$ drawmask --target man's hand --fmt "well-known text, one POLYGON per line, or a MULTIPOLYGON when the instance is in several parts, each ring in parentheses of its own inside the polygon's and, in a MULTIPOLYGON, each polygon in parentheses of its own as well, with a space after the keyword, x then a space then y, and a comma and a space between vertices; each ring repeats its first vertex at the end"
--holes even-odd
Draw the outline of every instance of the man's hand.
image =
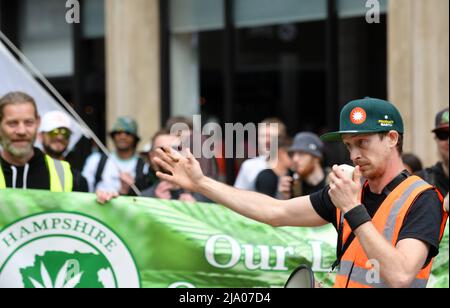
POLYGON ((448 213, 449 211, 449 194, 447 194, 444 200, 444 207, 446 212, 448 213))
POLYGON ((293 183, 293 178, 289 176, 283 176, 279 178, 278 191, 285 201, 292 198, 291 192, 293 183))
POLYGON ((103 205, 104 204, 110 201, 115 198, 119 197, 119 194, 116 192, 110 192, 102 191, 98 190, 96 193, 97 197, 97 202, 103 205))
POLYGON ((123 195, 127 195, 130 189, 130 188, 134 183, 134 179, 132 175, 128 173, 124 172, 121 172, 120 175, 121 186, 120 190, 120 194, 123 195))
POLYGON ((360 204, 359 195, 362 188, 361 181, 361 174, 359 165, 356 167, 353 175, 353 179, 349 179, 341 169, 335 164, 329 177, 330 181, 330 188, 328 193, 334 205, 341 210, 344 214, 346 213, 360 204))
POLYGON ((171 191, 174 187, 174 185, 169 182, 165 181, 161 181, 158 185, 155 190, 155 197, 161 199, 165 200, 169 200, 172 198, 171 191))
POLYGON ((193 194, 188 193, 184 193, 180 195, 179 200, 180 201, 191 203, 194 203, 198 201, 191 195, 193 194))
POLYGON ((156 150, 157 157, 155 157, 154 162, 160 166, 162 170, 165 170, 171 174, 159 172, 156 174, 161 180, 169 182, 176 186, 182 187, 186 190, 194 192, 198 192, 201 183, 205 178, 198 162, 187 148, 184 155, 184 156, 169 147, 164 147, 156 150))

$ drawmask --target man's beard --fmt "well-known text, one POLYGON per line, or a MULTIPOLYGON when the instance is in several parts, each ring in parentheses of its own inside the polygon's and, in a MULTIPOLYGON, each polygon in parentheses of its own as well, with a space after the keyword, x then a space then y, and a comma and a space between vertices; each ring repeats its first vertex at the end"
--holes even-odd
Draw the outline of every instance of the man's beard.
POLYGON ((135 144, 131 144, 127 142, 119 142, 115 141, 114 144, 115 148, 117 152, 127 152, 136 148, 135 144))
POLYGON ((449 165, 449 157, 448 148, 447 151, 443 153, 441 151, 440 154, 441 158, 443 163, 444 163, 444 165, 448 167, 449 165))
POLYGON ((449 167, 449 158, 448 153, 447 155, 443 157, 443 161, 442 161, 444 166, 447 170, 447 174, 448 173, 449 167))
POLYGON ((64 156, 64 154, 67 149, 67 147, 62 151, 56 151, 52 149, 49 145, 45 144, 43 144, 43 146, 45 153, 52 157, 60 157, 64 156))
POLYGON ((4 138, 0 135, 0 143, 3 149, 8 152, 12 154, 12 156, 19 158, 23 158, 31 154, 33 150, 34 147, 35 137, 31 140, 28 146, 22 148, 18 148, 14 147, 10 139, 4 138))
POLYGON ((122 147, 116 147, 116 151, 119 152, 127 152, 134 149, 132 146, 124 146, 122 147))
POLYGON ((298 172, 298 173, 302 178, 306 178, 312 174, 314 172, 315 168, 314 164, 310 163, 312 164, 310 164, 303 169, 301 173, 298 172))

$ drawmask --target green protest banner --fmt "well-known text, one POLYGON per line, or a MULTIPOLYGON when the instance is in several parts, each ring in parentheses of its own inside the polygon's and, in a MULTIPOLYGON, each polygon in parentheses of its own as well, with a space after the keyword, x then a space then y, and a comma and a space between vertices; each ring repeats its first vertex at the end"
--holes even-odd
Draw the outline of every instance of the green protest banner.
MULTIPOLYGON (((40 191, 30 191, 5 190, 0 192, 0 287, 58 288, 105 287, 149 287, 165 288, 172 287, 223 288, 282 287, 293 270, 300 264, 307 264, 314 270, 317 280, 323 281, 325 287, 331 286, 334 278, 326 273, 335 258, 336 233, 332 226, 317 228, 273 228, 245 218, 219 205, 207 204, 195 204, 139 198, 119 198, 104 206, 97 205, 94 195, 74 193, 69 194, 40 191)), ((442 258, 438 258, 432 279, 433 286, 448 287, 448 235, 447 231, 445 251, 441 252, 442 258)))
POLYGON ((441 240, 439 255, 435 258, 432 270, 432 274, 429 281, 428 286, 430 288, 449 288, 449 225, 447 221, 447 223, 443 239, 441 240))

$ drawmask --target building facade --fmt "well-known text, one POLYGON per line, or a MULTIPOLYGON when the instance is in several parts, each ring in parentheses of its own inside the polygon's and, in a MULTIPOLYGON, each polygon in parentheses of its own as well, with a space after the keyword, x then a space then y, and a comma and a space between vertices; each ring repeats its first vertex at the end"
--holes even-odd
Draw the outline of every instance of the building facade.
MULTIPOLYGON (((448 105, 448 20, 448 0, 145 0, 79 0, 81 11, 81 23, 69 24, 63 19, 68 10, 59 0, 0 0, 0 29, 7 34, 74 105, 76 109, 100 137, 105 138, 107 129, 118 115, 134 115, 141 127, 141 135, 147 140, 170 116, 201 114, 203 121, 255 123, 267 117, 277 116, 285 121, 291 134, 305 129, 319 133, 337 128, 339 109, 350 100, 367 96, 389 99, 396 104, 404 116, 406 127, 405 150, 418 154, 427 165, 436 161, 437 155, 431 133, 435 113, 448 105)), ((340 148, 337 160, 345 159, 345 153, 340 148)))

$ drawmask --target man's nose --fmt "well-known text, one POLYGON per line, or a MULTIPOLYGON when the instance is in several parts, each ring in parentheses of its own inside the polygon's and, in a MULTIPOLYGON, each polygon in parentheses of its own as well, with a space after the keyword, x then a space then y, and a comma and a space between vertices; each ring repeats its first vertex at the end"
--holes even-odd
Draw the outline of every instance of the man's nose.
POLYGON ((357 149, 354 149, 350 151, 350 158, 352 161, 356 161, 357 159, 361 158, 361 154, 360 153, 357 149))
POLYGON ((15 133, 18 135, 26 135, 27 131, 26 127, 24 123, 19 123, 16 128, 15 133))

